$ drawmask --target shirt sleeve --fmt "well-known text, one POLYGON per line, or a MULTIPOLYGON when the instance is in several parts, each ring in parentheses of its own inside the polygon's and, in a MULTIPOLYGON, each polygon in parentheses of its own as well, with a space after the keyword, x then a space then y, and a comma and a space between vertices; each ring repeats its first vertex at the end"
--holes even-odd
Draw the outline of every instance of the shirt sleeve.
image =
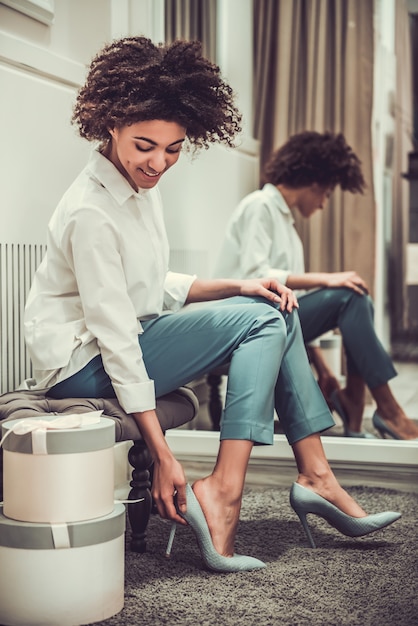
POLYGON ((190 275, 168 271, 166 276, 164 288, 164 309, 166 310, 177 311, 183 307, 192 284, 196 280, 196 275, 190 275))
POLYGON ((70 266, 74 271, 81 300, 86 327, 97 340, 103 361, 104 368, 110 378, 118 400, 127 413, 142 411, 155 408, 154 382, 149 379, 138 340, 138 334, 141 330, 132 302, 129 297, 119 247, 120 243, 118 229, 106 213, 96 207, 80 209, 67 223, 63 232, 61 245, 70 266))
POLYGON ((291 272, 277 267, 271 267, 271 253, 273 242, 272 236, 275 226, 273 218, 267 205, 257 202, 249 205, 241 216, 240 223, 236 225, 239 229, 240 247, 241 251, 240 260, 241 275, 247 278, 261 278, 268 277, 273 278, 285 285, 291 272))

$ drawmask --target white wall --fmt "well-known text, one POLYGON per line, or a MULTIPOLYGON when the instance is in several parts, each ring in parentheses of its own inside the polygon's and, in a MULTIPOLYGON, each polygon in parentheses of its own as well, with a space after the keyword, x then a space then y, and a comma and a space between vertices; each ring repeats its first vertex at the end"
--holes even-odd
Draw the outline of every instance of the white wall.
POLYGON ((1 31, 40 48, 45 51, 82 64, 86 64, 94 53, 109 37, 111 25, 111 0, 54 0, 54 21, 51 27, 44 24, 0 3, 0 19, 1 31))
POLYGON ((56 10, 54 26, 48 26, 0 4, 0 87, 2 95, 0 102, 0 116, 3 121, 1 154, 0 158, 1 222, 0 243, 37 243, 45 241, 47 221, 63 192, 83 166, 88 152, 88 144, 77 136, 70 122, 72 108, 77 88, 84 80, 85 66, 97 46, 109 37, 109 20, 104 11, 102 20, 95 18, 95 36, 91 35, 88 27, 101 4, 100 0, 91 0, 87 5, 87 15, 82 14, 82 1, 56 0, 55 5, 56 10))
POLYGON ((166 174, 160 185, 164 202, 166 224, 171 246, 171 266, 173 270, 196 273, 203 279, 211 276, 229 215, 242 197, 257 187, 258 159, 256 155, 236 149, 230 149, 219 146, 214 146, 202 152, 194 159, 183 153, 177 166, 166 174))
POLYGON ((183 154, 177 168, 168 172, 160 186, 164 202, 166 223, 172 251, 171 264, 173 270, 196 273, 203 278, 211 276, 228 219, 234 208, 243 197, 258 187, 258 143, 251 137, 252 103, 252 0, 218 0, 217 47, 217 61, 225 78, 235 91, 237 105, 243 116, 243 132, 237 148, 231 149, 220 146, 213 146, 207 151, 202 151, 194 160, 183 154))

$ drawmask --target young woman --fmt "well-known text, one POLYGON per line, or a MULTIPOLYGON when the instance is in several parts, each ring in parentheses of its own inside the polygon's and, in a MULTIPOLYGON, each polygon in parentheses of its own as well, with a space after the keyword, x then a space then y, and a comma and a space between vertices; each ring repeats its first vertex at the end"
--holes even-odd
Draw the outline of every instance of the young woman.
POLYGON ((342 390, 323 358, 319 348, 308 345, 308 352, 318 375, 318 382, 329 403, 339 414, 343 421, 346 437, 373 437, 361 430, 365 399, 365 384, 369 387, 377 406, 373 419, 374 426, 384 435, 397 439, 418 439, 418 426, 408 418, 392 394, 388 381, 396 375, 396 370, 376 334, 373 321, 373 307, 365 281, 354 271, 319 273, 305 272, 302 243, 294 227, 293 211, 297 210, 307 220, 317 211, 325 208, 330 195, 336 186, 353 193, 362 192, 365 185, 359 159, 347 144, 342 134, 323 133, 304 131, 290 137, 286 143, 274 152, 264 169, 264 187, 243 199, 230 218, 216 269, 215 275, 242 278, 270 277, 279 280, 292 289, 298 290, 299 314, 304 339, 307 345, 325 332, 338 327, 341 332, 347 358, 347 385, 342 390))
POLYGON ((187 146, 202 147, 218 141, 231 145, 241 123, 231 89, 221 78, 219 69, 201 56, 199 43, 178 41, 169 46, 156 46, 144 37, 132 37, 110 43, 92 61, 85 86, 79 92, 73 118, 82 137, 98 143, 87 165, 63 197, 51 219, 48 231, 48 252, 35 277, 26 307, 25 331, 38 385, 49 388, 50 396, 116 397, 123 408, 135 418, 154 459, 153 496, 161 516, 193 527, 206 564, 214 570, 233 571, 265 567, 259 560, 234 554, 234 544, 248 459, 253 445, 273 442, 273 406, 278 407, 299 468, 298 484, 293 486, 293 506, 305 524, 308 509, 329 518, 341 531, 353 535, 347 520, 355 520, 358 536, 397 520, 398 513, 367 515, 338 484, 324 456, 319 433, 334 423, 312 376, 303 345, 293 292, 272 279, 206 281, 168 271, 168 245, 157 184, 187 146), (155 399, 227 361, 231 362, 218 458, 212 473, 189 487, 181 466, 168 447, 155 413, 155 399), (223 299, 221 304, 176 313, 185 303, 223 299))

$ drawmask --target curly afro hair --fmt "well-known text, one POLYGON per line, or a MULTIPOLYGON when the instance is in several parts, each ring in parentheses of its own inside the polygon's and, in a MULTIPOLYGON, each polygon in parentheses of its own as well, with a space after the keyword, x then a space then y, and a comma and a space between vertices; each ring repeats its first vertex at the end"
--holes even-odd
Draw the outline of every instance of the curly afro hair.
POLYGON ((85 84, 79 91, 73 113, 72 122, 77 125, 80 135, 90 141, 96 140, 106 144, 109 139, 109 129, 129 125, 138 122, 158 119, 177 123, 185 127, 189 143, 196 148, 207 147, 214 142, 221 142, 233 147, 233 139, 240 130, 241 115, 234 105, 234 94, 232 89, 222 78, 218 67, 202 56, 200 42, 178 40, 169 45, 154 45, 150 39, 139 36, 120 39, 105 46, 92 60, 85 84))
POLYGON ((275 185, 282 184, 292 188, 297 188, 309 186, 315 183, 324 187, 335 187, 340 184, 342 190, 354 193, 358 192, 363 193, 365 186, 360 160, 347 143, 342 133, 334 134, 330 132, 320 133, 313 131, 304 131, 290 137, 286 143, 274 152, 264 168, 264 180, 275 185))

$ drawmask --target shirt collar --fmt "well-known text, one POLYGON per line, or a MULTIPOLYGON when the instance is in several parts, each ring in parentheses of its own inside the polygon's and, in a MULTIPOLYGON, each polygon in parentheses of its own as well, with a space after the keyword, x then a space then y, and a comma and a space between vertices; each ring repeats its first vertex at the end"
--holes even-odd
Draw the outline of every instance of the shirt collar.
POLYGON ((294 223, 294 219, 292 213, 283 196, 276 186, 270 183, 266 183, 263 188, 263 193, 265 193, 276 207, 283 215, 287 217, 292 224, 294 223))
POLYGON ((98 147, 92 151, 87 165, 87 169, 91 175, 97 179, 109 192, 119 205, 123 205, 131 196, 139 198, 149 191, 140 188, 138 192, 134 190, 127 180, 117 169, 112 162, 100 153, 98 147))

